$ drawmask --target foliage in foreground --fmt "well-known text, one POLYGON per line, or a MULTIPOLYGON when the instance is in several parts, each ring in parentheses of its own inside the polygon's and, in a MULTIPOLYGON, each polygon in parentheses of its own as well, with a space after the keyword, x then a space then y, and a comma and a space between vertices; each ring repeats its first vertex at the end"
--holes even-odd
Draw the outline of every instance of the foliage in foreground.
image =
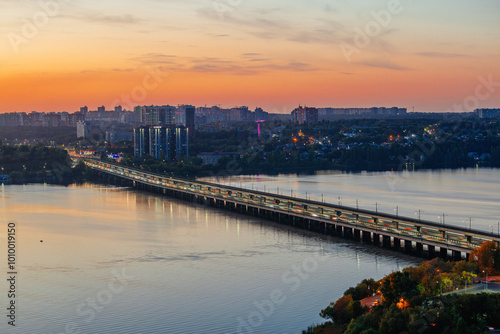
POLYGON ((467 294, 463 293, 448 293, 473 283, 474 278, 483 271, 492 274, 498 273, 500 264, 499 258, 500 248, 493 242, 486 242, 471 254, 470 261, 449 262, 438 258, 421 263, 418 267, 408 267, 401 271, 392 273, 379 281, 365 279, 355 287, 350 288, 337 301, 333 302, 320 312, 320 316, 331 321, 317 326, 311 326, 302 334, 317 334, 340 333, 353 334, 426 333, 485 333, 488 325, 500 329, 500 293, 467 294), (382 302, 371 307, 362 305, 363 299, 379 294, 382 302))

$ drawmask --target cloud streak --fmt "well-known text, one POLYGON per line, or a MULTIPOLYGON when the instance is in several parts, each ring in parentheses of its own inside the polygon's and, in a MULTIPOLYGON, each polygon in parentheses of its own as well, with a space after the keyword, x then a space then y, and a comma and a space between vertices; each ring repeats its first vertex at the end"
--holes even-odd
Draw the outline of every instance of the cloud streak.
POLYGON ((415 54, 422 57, 437 58, 470 58, 471 56, 465 54, 453 53, 433 52, 420 52, 415 54))
POLYGON ((260 55, 256 53, 248 53, 242 54, 242 59, 231 59, 212 57, 183 57, 179 56, 149 53, 130 60, 137 62, 142 65, 149 65, 160 64, 165 66, 169 71, 207 73, 221 73, 233 75, 256 75, 272 71, 289 71, 298 72, 317 71, 321 69, 312 66, 310 63, 292 60, 284 61, 273 60, 272 58, 247 58, 251 56, 260 55))
POLYGON ((412 70, 414 69, 408 67, 402 66, 395 64, 390 61, 385 61, 373 60, 371 61, 366 61, 358 62, 359 65, 367 67, 379 68, 398 71, 407 71, 412 70))

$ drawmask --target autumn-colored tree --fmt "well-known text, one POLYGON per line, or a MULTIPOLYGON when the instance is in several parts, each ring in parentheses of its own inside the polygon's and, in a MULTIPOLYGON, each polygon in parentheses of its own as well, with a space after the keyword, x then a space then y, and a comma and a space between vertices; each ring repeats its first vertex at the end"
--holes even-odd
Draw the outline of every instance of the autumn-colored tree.
POLYGON ((482 244, 482 246, 471 251, 469 259, 470 259, 470 262, 475 263, 478 267, 480 272, 484 271, 490 274, 500 273, 500 249, 497 244, 493 241, 489 241, 482 244))
POLYGON ((476 264, 465 260, 455 262, 454 266, 453 264, 452 272, 459 274, 463 272, 476 273, 478 272, 478 268, 476 264))
POLYGON ((347 295, 338 299, 335 303, 331 303, 328 307, 324 309, 320 312, 320 316, 324 318, 333 320, 336 324, 348 324, 352 319, 357 317, 361 315, 367 311, 367 307, 362 307, 359 301, 354 301, 351 295, 347 295))

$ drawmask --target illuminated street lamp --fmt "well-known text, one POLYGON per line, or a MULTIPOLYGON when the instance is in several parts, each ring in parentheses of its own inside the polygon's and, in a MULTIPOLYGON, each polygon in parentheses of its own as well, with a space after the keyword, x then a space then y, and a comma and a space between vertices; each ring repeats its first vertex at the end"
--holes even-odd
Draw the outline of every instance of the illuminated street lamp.
POLYGON ((486 273, 485 290, 486 289, 487 291, 488 287, 488 272, 484 270, 481 272, 486 273))

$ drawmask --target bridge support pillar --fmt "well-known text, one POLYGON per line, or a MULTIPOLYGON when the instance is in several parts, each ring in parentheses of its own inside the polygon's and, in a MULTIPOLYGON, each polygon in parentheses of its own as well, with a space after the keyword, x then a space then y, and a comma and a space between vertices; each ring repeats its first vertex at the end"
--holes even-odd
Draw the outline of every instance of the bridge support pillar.
POLYGON ((395 250, 399 250, 401 247, 401 239, 399 238, 394 237, 393 240, 393 246, 395 250))
POLYGON ((436 257, 435 250, 435 246, 429 245, 428 246, 428 254, 429 258, 434 258, 436 257))
POLYGON ((353 238, 353 229, 349 227, 345 227, 343 228, 344 232, 343 235, 345 238, 349 238, 349 239, 353 238))
POLYGON ((446 259, 448 256, 448 249, 444 247, 440 247, 440 256, 441 258, 446 259))
POLYGON ((463 260, 462 259, 462 252, 458 251, 452 251, 452 255, 454 260, 457 261, 463 260))
POLYGON ((357 229, 353 229, 353 239, 357 241, 359 241, 361 238, 361 233, 362 233, 361 231, 357 229))
POLYGON ((362 234, 362 238, 363 242, 367 243, 371 243, 371 232, 369 232, 363 231, 362 234))
POLYGON ((329 235, 335 235, 336 233, 336 226, 332 224, 326 223, 325 222, 326 233, 329 235))
POLYGON ((373 241, 372 241, 374 245, 379 246, 380 244, 380 235, 376 233, 373 233, 373 241))
POLYGON ((419 256, 420 255, 423 253, 423 244, 418 242, 416 244, 416 252, 419 256))
POLYGON ((404 242, 405 252, 409 254, 410 252, 411 254, 413 250, 412 243, 410 240, 405 240, 404 242))
POLYGON ((383 247, 386 248, 391 248, 391 240, 390 236, 388 236, 384 235, 383 238, 383 247))
POLYGON ((339 225, 337 225, 336 228, 336 234, 341 237, 345 236, 344 235, 343 231, 344 233, 344 231, 343 227, 339 225))

